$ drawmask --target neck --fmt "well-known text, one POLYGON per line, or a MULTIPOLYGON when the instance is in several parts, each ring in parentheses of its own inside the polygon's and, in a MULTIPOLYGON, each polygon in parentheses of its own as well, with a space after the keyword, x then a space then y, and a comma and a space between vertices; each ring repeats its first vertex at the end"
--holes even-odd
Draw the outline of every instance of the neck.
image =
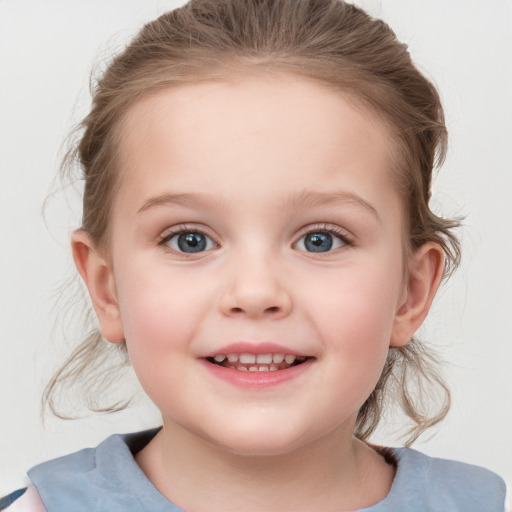
POLYGON ((383 499, 390 490, 395 469, 386 464, 380 455, 363 443, 344 432, 337 431, 319 440, 285 454, 266 456, 242 456, 228 452, 202 439, 172 423, 166 423, 159 433, 136 457, 137 463, 159 491, 171 501, 185 510, 234 511, 252 512, 261 510, 281 512, 285 509, 297 511, 316 510, 331 511, 350 510, 370 506, 383 499))

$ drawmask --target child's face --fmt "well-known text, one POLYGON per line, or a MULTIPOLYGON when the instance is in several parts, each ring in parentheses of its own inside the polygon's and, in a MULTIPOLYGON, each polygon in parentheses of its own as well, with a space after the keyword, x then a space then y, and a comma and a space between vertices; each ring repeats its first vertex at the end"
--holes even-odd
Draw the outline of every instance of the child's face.
POLYGON ((386 127, 368 113, 356 109, 342 97, 305 80, 283 77, 220 83, 208 83, 164 91, 133 106, 122 131, 121 184, 113 205, 110 255, 120 319, 113 329, 125 337, 131 361, 145 390, 159 408, 168 427, 176 425, 227 450, 247 454, 281 454, 328 436, 350 439, 358 411, 379 378, 393 335, 395 317, 404 301, 403 226, 401 200, 392 183, 390 144, 386 127), (212 363, 213 356, 231 354, 259 355, 264 364, 245 363, 247 355, 225 367, 212 363), (307 358, 302 364, 283 370, 284 363, 269 363, 268 354, 288 354, 307 358), (259 369, 248 372, 232 366, 259 369))

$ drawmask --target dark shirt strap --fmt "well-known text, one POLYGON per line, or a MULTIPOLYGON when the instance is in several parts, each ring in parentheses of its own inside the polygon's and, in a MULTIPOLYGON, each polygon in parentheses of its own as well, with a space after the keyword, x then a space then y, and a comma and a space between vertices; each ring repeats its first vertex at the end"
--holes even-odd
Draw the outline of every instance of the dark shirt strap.
POLYGON ((20 497, 24 494, 27 489, 28 488, 23 488, 15 491, 4 497, 0 498, 0 511, 4 510, 5 509, 20 497))

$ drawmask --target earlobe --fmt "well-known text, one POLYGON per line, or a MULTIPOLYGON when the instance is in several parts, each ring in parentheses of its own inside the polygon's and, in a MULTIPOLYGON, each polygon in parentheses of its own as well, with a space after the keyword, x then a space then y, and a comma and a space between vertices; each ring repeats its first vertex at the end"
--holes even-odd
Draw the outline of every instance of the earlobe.
POLYGON ((390 345, 395 347, 404 346, 410 341, 425 319, 442 279, 444 267, 444 260, 442 248, 434 242, 429 242, 420 247, 412 257, 406 283, 406 287, 403 299, 399 305, 394 322, 390 345))
POLYGON ((111 266, 98 250, 88 234, 84 230, 78 229, 72 235, 71 242, 74 261, 77 268, 88 289, 99 322, 102 335, 109 341, 116 343, 123 341, 124 337, 119 307, 117 301, 114 279, 111 266))

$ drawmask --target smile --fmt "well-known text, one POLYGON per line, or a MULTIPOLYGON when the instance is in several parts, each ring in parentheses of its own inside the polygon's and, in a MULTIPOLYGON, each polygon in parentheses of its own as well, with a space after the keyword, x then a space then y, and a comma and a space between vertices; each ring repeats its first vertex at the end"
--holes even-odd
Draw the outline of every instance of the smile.
POLYGON ((218 354, 213 357, 206 358, 209 362, 223 367, 241 371, 258 372, 272 372, 285 369, 299 365, 308 359, 306 356, 297 356, 292 354, 276 353, 257 354, 243 353, 230 353, 226 354, 218 354))

